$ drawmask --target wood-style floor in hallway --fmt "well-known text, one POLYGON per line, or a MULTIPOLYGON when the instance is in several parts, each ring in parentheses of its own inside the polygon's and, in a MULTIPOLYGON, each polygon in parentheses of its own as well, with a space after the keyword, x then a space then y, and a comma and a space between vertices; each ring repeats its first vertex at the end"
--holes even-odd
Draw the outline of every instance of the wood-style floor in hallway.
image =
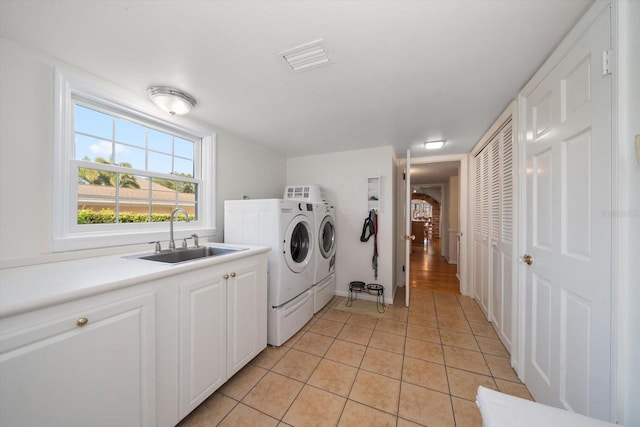
POLYGON ((457 265, 448 263, 443 256, 440 255, 440 239, 436 238, 432 238, 418 244, 412 244, 412 251, 410 257, 410 285, 413 290, 414 288, 460 294, 459 280, 456 275, 457 269, 457 265))

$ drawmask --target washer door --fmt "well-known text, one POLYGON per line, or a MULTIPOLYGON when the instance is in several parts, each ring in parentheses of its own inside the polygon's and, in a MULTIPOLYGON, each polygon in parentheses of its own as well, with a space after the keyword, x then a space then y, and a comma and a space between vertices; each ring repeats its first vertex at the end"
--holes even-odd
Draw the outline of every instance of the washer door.
POLYGON ((335 250, 335 228, 332 216, 326 215, 320 225, 318 238, 319 242, 319 248, 320 252, 325 259, 329 259, 334 254, 335 250))
POLYGON ((310 262, 312 256, 313 250, 312 233, 310 224, 307 218, 303 215, 297 215, 290 223, 285 233, 284 248, 284 255, 285 261, 290 270, 296 273, 300 273, 304 271, 310 262))

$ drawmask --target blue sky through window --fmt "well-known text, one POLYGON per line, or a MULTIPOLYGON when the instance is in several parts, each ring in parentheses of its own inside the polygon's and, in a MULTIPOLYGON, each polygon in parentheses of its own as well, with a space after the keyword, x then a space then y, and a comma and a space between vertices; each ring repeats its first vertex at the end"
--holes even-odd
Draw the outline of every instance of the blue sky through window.
POLYGON ((79 105, 75 105, 75 159, 94 161, 100 157, 108 161, 113 160, 115 164, 129 163, 133 168, 167 174, 173 173, 184 174, 194 177, 194 155, 195 145, 193 141, 177 137, 167 133, 138 124, 128 120, 119 118, 79 105))

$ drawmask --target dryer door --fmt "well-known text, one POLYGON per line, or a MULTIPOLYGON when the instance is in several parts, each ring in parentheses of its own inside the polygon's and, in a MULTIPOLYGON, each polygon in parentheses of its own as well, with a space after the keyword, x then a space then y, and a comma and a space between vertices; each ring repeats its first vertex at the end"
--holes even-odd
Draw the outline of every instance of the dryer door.
POLYGON ((333 218, 327 214, 324 218, 320 225, 318 238, 319 240, 319 248, 320 252, 325 259, 331 258, 335 252, 335 228, 333 218))
POLYGON ((311 226, 307 217, 303 215, 298 215, 290 222, 285 235, 284 248, 284 258, 287 265, 290 270, 296 273, 301 273, 307 268, 311 260, 313 252, 313 244, 311 226))

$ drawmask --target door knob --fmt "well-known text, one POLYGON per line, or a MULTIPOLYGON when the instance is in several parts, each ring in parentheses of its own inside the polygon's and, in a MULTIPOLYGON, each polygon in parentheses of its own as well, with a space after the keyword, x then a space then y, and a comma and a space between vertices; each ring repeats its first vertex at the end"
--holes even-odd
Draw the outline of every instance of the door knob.
POLYGON ((532 265, 533 263, 533 257, 530 255, 529 254, 525 254, 522 258, 524 262, 528 265, 532 265))
POLYGON ((415 235, 407 235, 403 236, 404 239, 407 240, 415 240, 415 235))

